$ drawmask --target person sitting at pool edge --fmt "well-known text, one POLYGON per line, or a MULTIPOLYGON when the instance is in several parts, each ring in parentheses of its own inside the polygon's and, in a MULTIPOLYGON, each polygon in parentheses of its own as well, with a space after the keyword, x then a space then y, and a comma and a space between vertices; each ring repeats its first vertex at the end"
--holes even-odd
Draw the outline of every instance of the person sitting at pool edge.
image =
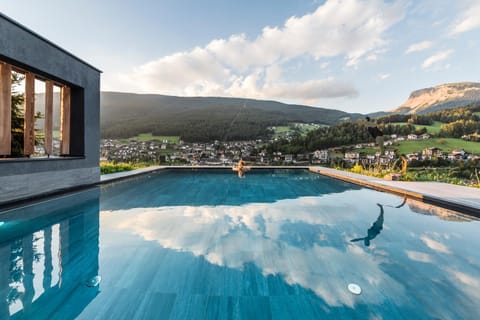
POLYGON ((238 169, 241 170, 242 170, 242 169, 244 165, 244 162, 241 158, 238 163, 238 169))

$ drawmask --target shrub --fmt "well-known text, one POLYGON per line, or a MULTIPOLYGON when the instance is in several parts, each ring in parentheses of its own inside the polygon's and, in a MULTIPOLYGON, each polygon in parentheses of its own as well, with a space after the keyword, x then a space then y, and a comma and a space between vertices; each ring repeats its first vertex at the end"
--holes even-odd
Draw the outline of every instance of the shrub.
POLYGON ((101 162, 100 165, 101 174, 109 174, 119 172, 128 171, 136 169, 137 168, 133 165, 129 163, 123 163, 105 162, 101 162))

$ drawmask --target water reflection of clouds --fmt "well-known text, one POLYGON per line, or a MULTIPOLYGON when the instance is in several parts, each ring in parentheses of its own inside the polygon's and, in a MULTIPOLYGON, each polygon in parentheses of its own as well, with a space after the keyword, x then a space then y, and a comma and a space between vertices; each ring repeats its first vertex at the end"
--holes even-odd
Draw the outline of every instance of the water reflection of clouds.
POLYGON ((444 244, 425 235, 424 234, 421 238, 421 239, 425 244, 425 245, 431 249, 440 253, 449 254, 451 254, 451 252, 449 248, 445 245, 444 244))
POLYGON ((433 263, 433 259, 432 256, 426 253, 410 250, 406 250, 406 253, 409 259, 420 262, 427 263, 433 263))
POLYGON ((356 219, 357 211, 338 197, 338 201, 328 202, 339 204, 335 209, 330 210, 322 198, 307 197, 294 200, 284 200, 271 204, 254 204, 239 206, 196 207, 184 206, 153 208, 140 208, 127 210, 105 211, 103 219, 109 226, 130 231, 148 241, 156 241, 163 247, 179 251, 187 251, 204 258, 212 264, 240 270, 248 263, 253 263, 261 270, 263 275, 281 275, 288 284, 293 285, 297 284, 314 292, 332 306, 344 305, 353 307, 358 298, 350 294, 346 289, 347 282, 359 282, 365 290, 361 301, 371 303, 381 303, 384 297, 380 292, 384 287, 401 302, 406 296, 402 284, 393 279, 381 269, 381 263, 388 263, 388 256, 372 255, 361 247, 348 244, 348 237, 340 230, 335 230, 335 225, 356 219), (310 232, 299 234, 286 231, 300 225, 310 228, 310 232), (332 246, 332 237, 343 244, 343 246, 332 246), (341 209, 342 215, 336 214, 341 209))

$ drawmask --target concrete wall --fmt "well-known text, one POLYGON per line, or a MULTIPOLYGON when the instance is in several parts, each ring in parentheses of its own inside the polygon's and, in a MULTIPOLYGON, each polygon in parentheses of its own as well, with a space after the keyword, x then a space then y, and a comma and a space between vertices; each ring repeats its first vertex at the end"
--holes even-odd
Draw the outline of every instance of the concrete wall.
POLYGON ((9 202, 59 190, 98 182, 100 177, 99 164, 100 112, 100 71, 16 22, 5 16, 0 14, 0 60, 23 69, 30 71, 40 76, 66 84, 72 88, 72 109, 71 154, 79 157, 68 159, 30 159, 0 160, 0 204, 9 202))

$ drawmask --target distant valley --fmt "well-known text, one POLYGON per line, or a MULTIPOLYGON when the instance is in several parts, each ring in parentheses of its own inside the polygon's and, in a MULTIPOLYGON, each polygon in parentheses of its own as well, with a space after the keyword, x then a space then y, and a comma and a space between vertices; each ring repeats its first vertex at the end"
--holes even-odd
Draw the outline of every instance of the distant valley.
MULTIPOLYGON (((286 104, 274 101, 234 98, 208 97, 180 97, 150 94, 139 94, 116 92, 101 92, 101 138, 129 138, 145 133, 161 136, 180 136, 184 141, 193 142, 248 140, 271 137, 272 132, 267 129, 274 126, 284 126, 295 123, 313 123, 321 125, 333 125, 343 120, 353 120, 365 116, 358 113, 353 114, 338 110, 299 105, 286 104)), ((417 90, 411 93, 406 102, 394 109, 369 114, 374 117, 392 114, 424 114, 457 107, 480 101, 480 83, 468 82, 442 84, 434 87, 417 90)), ((38 109, 42 110, 43 94, 37 94, 38 109)), ((55 108, 54 118, 59 119, 58 108, 55 108)))

